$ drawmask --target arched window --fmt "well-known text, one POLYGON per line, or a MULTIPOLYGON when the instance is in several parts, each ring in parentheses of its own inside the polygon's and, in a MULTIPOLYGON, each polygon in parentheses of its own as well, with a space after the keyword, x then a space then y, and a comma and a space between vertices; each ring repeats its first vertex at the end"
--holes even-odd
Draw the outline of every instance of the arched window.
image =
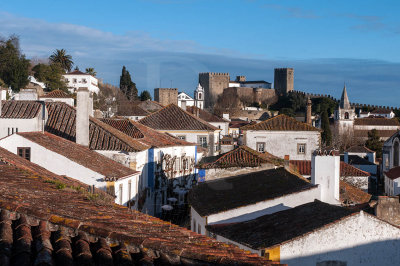
POLYGON ((202 98, 202 93, 199 93, 199 100, 203 99, 202 98))
POLYGON ((345 112, 345 119, 349 119, 349 113, 347 112, 345 112))
POLYGON ((393 148, 393 167, 399 166, 399 157, 400 149, 399 151, 400 147, 398 146, 400 146, 398 141, 395 141, 393 148))

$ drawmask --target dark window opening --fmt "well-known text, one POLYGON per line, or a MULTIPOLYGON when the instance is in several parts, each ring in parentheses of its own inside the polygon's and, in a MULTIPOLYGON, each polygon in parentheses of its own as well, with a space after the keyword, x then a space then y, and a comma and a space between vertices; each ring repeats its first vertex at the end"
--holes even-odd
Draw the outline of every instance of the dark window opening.
POLYGON ((31 151, 30 147, 18 147, 17 150, 18 155, 21 157, 26 159, 30 161, 31 159, 31 151))

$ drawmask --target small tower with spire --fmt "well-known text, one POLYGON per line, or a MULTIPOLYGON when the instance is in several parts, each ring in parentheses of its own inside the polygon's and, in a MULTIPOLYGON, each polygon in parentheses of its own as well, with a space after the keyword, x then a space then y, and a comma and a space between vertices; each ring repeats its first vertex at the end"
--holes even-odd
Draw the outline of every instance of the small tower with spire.
POLYGON ((194 93, 195 105, 197 107, 201 109, 205 108, 204 107, 204 91, 203 87, 199 83, 194 93))
POLYGON ((338 131, 340 137, 344 134, 353 134, 354 126, 354 121, 356 116, 355 112, 355 108, 352 108, 350 103, 349 100, 347 93, 346 85, 344 85, 343 91, 341 97, 338 109, 336 110, 335 111, 335 126, 338 131))

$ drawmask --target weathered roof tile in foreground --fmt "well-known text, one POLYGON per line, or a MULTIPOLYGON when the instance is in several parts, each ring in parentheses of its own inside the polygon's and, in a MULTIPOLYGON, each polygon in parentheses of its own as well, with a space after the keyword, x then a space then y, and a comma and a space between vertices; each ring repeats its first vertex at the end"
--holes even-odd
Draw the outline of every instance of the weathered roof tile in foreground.
POLYGON ((0 233, 2 237, 2 242, 7 248, 0 253, 0 260, 6 263, 11 262, 18 265, 54 265, 87 265, 139 265, 143 263, 159 265, 199 265, 269 265, 272 263, 263 258, 245 252, 234 246, 222 243, 144 214, 134 211, 130 211, 125 207, 97 202, 80 191, 69 188, 58 188, 39 176, 34 176, 30 173, 9 165, 0 165, 0 233), (13 234, 19 237, 14 239, 13 234))
POLYGON ((155 112, 138 121, 142 124, 154 129, 159 130, 199 130, 214 131, 219 129, 205 121, 185 111, 176 105, 174 104, 170 104, 162 109, 155 112))
POLYGON ((193 188, 189 195, 189 200, 195 210, 202 216, 206 216, 224 211, 241 207, 276 198, 285 195, 299 192, 316 187, 306 180, 295 175, 287 171, 283 168, 274 169, 259 171, 241 175, 200 183, 193 188))
POLYGON ((283 114, 282 114, 266 120, 256 124, 252 125, 247 125, 241 128, 243 130, 257 130, 278 131, 319 131, 321 130, 317 128, 302 122, 300 122, 293 118, 283 114))

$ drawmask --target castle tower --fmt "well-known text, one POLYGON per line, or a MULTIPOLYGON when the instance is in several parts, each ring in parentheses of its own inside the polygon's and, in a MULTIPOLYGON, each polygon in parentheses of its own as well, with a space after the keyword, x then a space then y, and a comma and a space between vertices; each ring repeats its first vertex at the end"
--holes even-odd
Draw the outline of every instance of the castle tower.
POLYGON ((310 98, 308 96, 307 100, 306 109, 306 117, 305 121, 307 124, 312 125, 312 103, 310 98))
POLYGON ((200 109, 203 109, 204 107, 204 91, 203 87, 199 83, 194 93, 195 105, 197 107, 200 109))
POLYGON ((294 90, 294 69, 292 68, 276 68, 274 71, 274 90, 275 88, 277 94, 280 95, 285 95, 294 90))
POLYGON ((209 73, 199 73, 199 84, 203 87, 204 91, 204 100, 205 98, 204 104, 204 108, 211 109, 213 108, 217 100, 218 96, 222 94, 224 89, 229 87, 229 83, 230 79, 229 73, 213 73, 207 72, 209 73))
POLYGON ((170 104, 173 104, 178 105, 178 89, 176 88, 155 88, 154 91, 154 100, 164 106, 166 106, 170 104))
POLYGON ((344 86, 341 98, 338 109, 336 110, 335 111, 335 128, 340 137, 346 135, 349 137, 353 136, 354 126, 354 120, 356 116, 355 111, 355 109, 351 107, 348 97, 347 92, 346 85, 344 85, 344 86))

